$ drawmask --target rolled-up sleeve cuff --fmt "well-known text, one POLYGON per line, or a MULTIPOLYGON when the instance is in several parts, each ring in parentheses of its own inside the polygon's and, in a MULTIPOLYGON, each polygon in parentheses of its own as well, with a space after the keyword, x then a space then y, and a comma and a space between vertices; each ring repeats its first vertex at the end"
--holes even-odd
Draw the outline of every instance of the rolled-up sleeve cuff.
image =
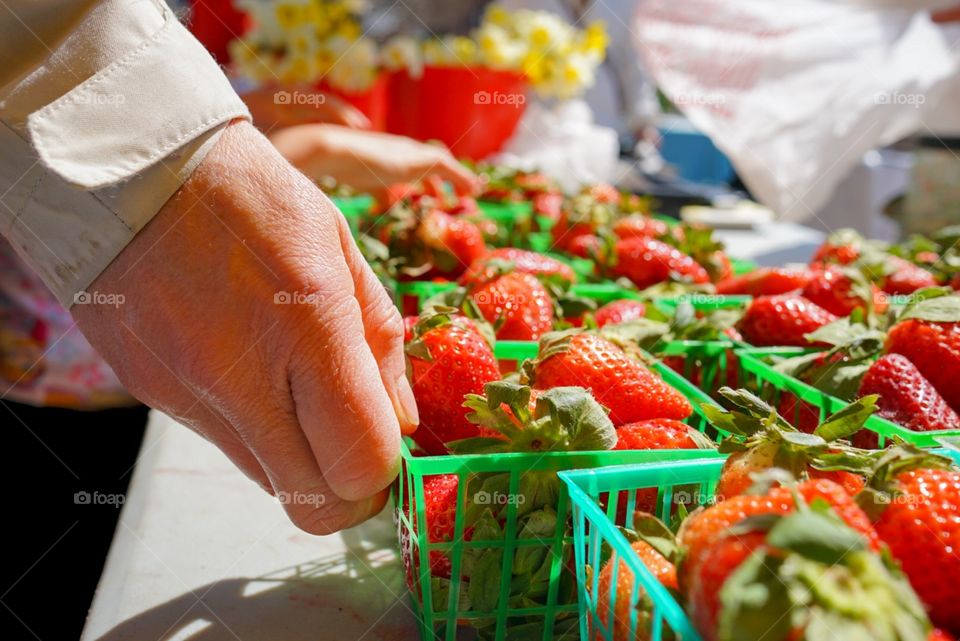
MULTIPOLYGON (((62 303, 69 307, 173 195, 216 142, 223 127, 231 120, 250 117, 247 110, 214 60, 165 6, 155 5, 163 17, 161 26, 107 65, 61 95, 32 111, 23 119, 5 116, 0 102, 0 212, 0 228, 16 250, 34 268, 62 303)), ((28 90, 43 94, 42 83, 34 82, 28 90)))

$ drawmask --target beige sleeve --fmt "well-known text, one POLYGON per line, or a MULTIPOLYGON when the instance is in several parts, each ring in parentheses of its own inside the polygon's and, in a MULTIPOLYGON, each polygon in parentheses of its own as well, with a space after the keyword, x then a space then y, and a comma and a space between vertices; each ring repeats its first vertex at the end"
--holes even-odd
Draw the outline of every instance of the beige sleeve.
POLYGON ((145 225, 180 186, 213 145, 227 121, 250 116, 217 64, 160 0, 105 0, 101 2, 52 0, 4 0, 0 10, 0 122, 0 231, 64 304, 70 306, 145 225))

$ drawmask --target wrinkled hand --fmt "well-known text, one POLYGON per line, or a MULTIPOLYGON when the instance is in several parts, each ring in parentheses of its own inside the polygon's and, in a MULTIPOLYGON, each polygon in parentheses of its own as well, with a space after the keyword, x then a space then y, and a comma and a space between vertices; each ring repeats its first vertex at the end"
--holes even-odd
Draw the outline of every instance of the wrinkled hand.
POLYGON ((252 126, 239 122, 228 127, 219 142, 175 196, 88 289, 95 292, 121 294, 119 305, 76 305, 72 311, 84 333, 137 398, 172 415, 220 447, 250 477, 282 499, 288 515, 302 530, 326 534, 365 520, 384 507, 388 487, 398 472, 400 432, 412 432, 418 420, 414 398, 405 376, 401 317, 355 247, 343 217, 310 181, 287 164, 252 126))
POLYGON ((293 85, 291 86, 265 86, 245 93, 241 96, 251 113, 254 122, 261 130, 269 132, 280 128, 312 123, 325 123, 359 129, 368 129, 371 125, 369 119, 359 110, 335 95, 319 91, 308 86, 293 85))
POLYGON ((342 127, 325 125, 303 125, 276 130, 270 134, 270 139, 285 158, 312 179, 331 175, 339 182, 369 193, 382 200, 389 188, 396 183, 415 182, 429 175, 435 175, 451 183, 456 193, 463 195, 475 192, 478 186, 477 178, 442 147, 421 143, 406 137, 376 132, 355 130, 342 127))

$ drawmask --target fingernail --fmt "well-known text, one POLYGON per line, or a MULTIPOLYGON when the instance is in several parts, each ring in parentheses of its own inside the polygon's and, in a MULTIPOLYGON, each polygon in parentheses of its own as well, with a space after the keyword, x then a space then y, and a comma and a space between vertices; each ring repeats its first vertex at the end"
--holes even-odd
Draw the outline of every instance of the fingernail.
POLYGON ((403 434, 408 434, 413 432, 419 423, 419 414, 415 398, 409 382, 405 375, 400 375, 397 380, 395 387, 397 397, 396 401, 398 416, 401 426, 401 430, 403 434))

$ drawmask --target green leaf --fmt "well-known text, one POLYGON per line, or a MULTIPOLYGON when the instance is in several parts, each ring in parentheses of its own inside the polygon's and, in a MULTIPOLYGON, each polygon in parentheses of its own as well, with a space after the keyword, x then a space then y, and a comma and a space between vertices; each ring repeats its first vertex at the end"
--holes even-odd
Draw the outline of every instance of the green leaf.
POLYGON ((867 549, 867 543, 863 536, 850 528, 831 513, 826 514, 812 510, 804 510, 795 512, 777 522, 767 535, 767 543, 775 548, 795 552, 809 559, 828 565, 840 564, 846 556, 852 552, 867 549))
POLYGON ((761 551, 756 551, 749 557, 728 577, 720 591, 721 610, 718 623, 717 641, 781 641, 788 637, 793 627, 791 617, 785 614, 790 612, 792 605, 788 590, 778 575, 781 560, 766 555, 761 551))
POLYGON ((501 579, 502 575, 502 550, 496 549, 489 549, 482 552, 474 566, 470 579, 468 594, 474 609, 481 611, 490 611, 495 610, 499 601, 501 579))
POLYGON ((952 290, 937 288, 928 288, 914 295, 925 296, 922 300, 907 307, 898 320, 916 319, 934 322, 960 322, 960 296, 953 295, 952 290), (934 295, 941 291, 940 295, 934 295))
POLYGON ((557 433, 562 433, 565 441, 562 445, 565 451, 609 450, 613 448, 617 441, 616 431, 605 410, 594 398, 588 390, 578 387, 558 387, 548 390, 539 397, 535 411, 535 419, 548 419, 557 433))
POLYGON ((814 434, 829 442, 848 438, 860 430, 876 409, 877 395, 868 395, 842 408, 831 415, 815 430, 814 434))

